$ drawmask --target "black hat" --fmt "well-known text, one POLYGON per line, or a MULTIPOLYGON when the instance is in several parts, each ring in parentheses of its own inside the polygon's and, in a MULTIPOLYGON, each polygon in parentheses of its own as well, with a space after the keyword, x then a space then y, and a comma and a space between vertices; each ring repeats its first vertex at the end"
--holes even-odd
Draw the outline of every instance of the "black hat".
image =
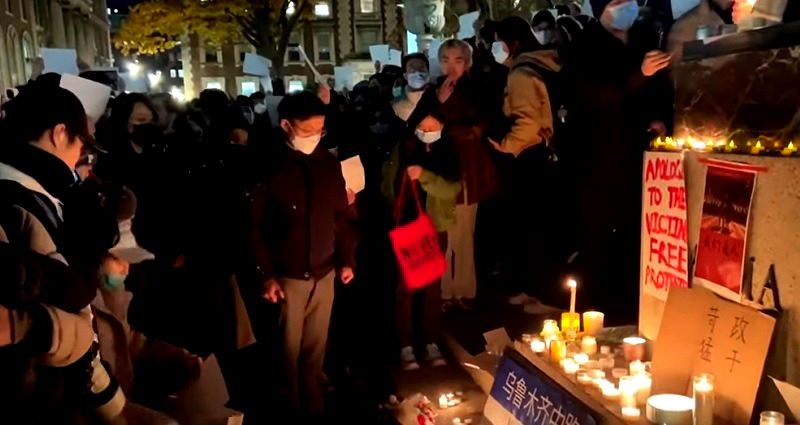
POLYGON ((600 19, 600 17, 611 0, 590 0, 591 7, 595 18, 600 19))

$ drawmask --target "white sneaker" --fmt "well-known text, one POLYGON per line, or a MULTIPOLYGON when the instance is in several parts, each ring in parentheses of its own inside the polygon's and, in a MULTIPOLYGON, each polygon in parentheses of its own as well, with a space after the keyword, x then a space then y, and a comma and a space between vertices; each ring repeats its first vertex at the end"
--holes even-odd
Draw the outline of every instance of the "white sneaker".
POLYGON ((412 346, 407 346, 401 349, 401 365, 403 370, 408 371, 420 369, 420 366, 415 356, 412 346))
POLYGON ((534 297, 530 297, 530 296, 524 293, 520 293, 514 296, 513 296, 508 299, 508 303, 512 305, 522 305, 527 303, 531 301, 531 299, 535 299, 534 297))
POLYGON ((445 366, 447 364, 441 353, 439 347, 435 344, 428 344, 426 347, 426 354, 425 361, 432 366, 435 367, 445 366))

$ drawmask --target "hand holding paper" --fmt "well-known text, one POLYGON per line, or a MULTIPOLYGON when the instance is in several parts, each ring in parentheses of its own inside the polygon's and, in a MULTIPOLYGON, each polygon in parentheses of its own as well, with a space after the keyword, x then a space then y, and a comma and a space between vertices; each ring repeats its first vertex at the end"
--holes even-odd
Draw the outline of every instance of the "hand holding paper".
POLYGON ((341 162, 343 177, 344 175, 346 189, 349 189, 356 193, 361 192, 365 187, 365 178, 364 169, 359 156, 354 156, 341 162))

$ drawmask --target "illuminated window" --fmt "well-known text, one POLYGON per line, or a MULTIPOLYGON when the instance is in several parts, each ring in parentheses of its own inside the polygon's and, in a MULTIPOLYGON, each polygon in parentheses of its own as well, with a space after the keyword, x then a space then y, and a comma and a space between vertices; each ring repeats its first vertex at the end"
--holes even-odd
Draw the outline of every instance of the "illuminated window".
POLYGON ((363 53, 369 52, 369 46, 379 44, 379 30, 375 28, 363 28, 358 30, 357 35, 358 41, 358 52, 363 53))
POLYGON ((325 2, 320 2, 315 5, 314 10, 314 14, 319 17, 328 17, 331 15, 330 11, 330 7, 329 3, 325 2))
POLYGON ((257 91, 258 87, 257 88, 257 83, 252 81, 243 81, 240 85, 240 94, 244 96, 249 96, 257 91))
POLYGON ((213 81, 207 83, 205 88, 208 89, 217 89, 221 90, 222 88, 221 82, 213 81))
POLYGON ((175 69, 170 69, 170 78, 177 78, 177 70, 175 69))
POLYGON ((315 41, 316 62, 333 62, 333 34, 329 32, 317 32, 314 35, 315 41))
POLYGON ((178 78, 184 78, 184 73, 183 69, 178 69, 177 72, 178 78))
POLYGON ((362 14, 371 14, 375 12, 375 0, 360 0, 360 10, 362 14))
POLYGON ((295 80, 291 80, 290 82, 289 80, 288 92, 290 93, 299 92, 304 90, 304 86, 302 81, 295 80))

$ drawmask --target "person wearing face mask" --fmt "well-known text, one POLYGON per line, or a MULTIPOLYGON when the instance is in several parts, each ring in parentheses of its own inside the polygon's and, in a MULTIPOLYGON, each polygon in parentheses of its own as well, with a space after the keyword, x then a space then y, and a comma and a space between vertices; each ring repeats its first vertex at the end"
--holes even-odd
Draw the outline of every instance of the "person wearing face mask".
MULTIPOLYGON (((591 0, 591 8, 599 20, 586 27, 565 70, 570 76, 575 95, 570 115, 573 119, 575 134, 570 152, 570 175, 575 177, 575 194, 580 203, 577 208, 581 243, 576 265, 585 284, 587 298, 596 303, 593 307, 604 308, 614 305, 637 302, 638 262, 633 260, 639 257, 642 156, 652 138, 666 133, 666 125, 671 119, 673 101, 665 69, 670 65, 670 56, 658 50, 654 37, 649 37, 644 26, 638 22, 639 8, 635 0, 591 0), (614 290, 609 292, 609 282, 617 282, 614 290)), ((635 320, 635 311, 613 313, 607 319, 616 324, 635 320)))
POLYGON ((443 75, 426 90, 408 122, 419 122, 429 116, 439 120, 444 126, 443 138, 452 144, 456 157, 462 189, 456 208, 456 224, 448 232, 448 253, 450 270, 442 280, 444 307, 447 311, 452 308, 471 310, 477 293, 477 283, 474 248, 474 236, 478 205, 495 195, 497 184, 497 172, 492 157, 492 152, 486 140, 491 114, 486 108, 492 106, 483 103, 481 90, 470 74, 473 56, 471 47, 463 40, 447 40, 440 47, 438 56, 443 75))
POLYGON ((429 83, 429 61, 426 55, 421 53, 406 55, 402 60, 404 74, 407 84, 404 91, 400 97, 396 97, 392 103, 392 107, 397 117, 403 121, 407 121, 420 99, 425 89, 429 83))
MULTIPOLYGON (((383 193, 392 210, 397 207, 396 202, 401 203, 400 223, 415 219, 418 214, 411 190, 406 190, 406 199, 396 199, 404 179, 411 179, 410 184, 419 185, 420 201, 431 218, 439 234, 440 247, 446 252, 448 240, 446 232, 456 225, 456 200, 462 188, 458 178, 456 158, 453 151, 452 141, 442 137, 444 128, 442 122, 431 116, 427 116, 417 123, 411 122, 414 133, 396 145, 389 161, 384 166, 383 193)), ((437 282, 410 294, 402 282, 398 282, 396 294, 395 323, 400 350, 400 361, 402 370, 413 370, 421 368, 415 351, 421 352, 426 366, 444 366, 445 362, 438 345, 440 341, 441 303, 442 286, 437 282), (422 334, 416 334, 415 329, 423 329, 422 334), (415 343, 423 343, 418 348, 415 343)))
POLYGON ((545 9, 537 12, 533 17, 531 21, 531 25, 534 36, 539 44, 545 49, 551 48, 557 43, 556 21, 551 9, 545 9))
POLYGON ((354 278, 354 245, 347 214, 348 203, 340 162, 319 145, 325 127, 325 106, 315 94, 306 91, 286 96, 279 106, 280 125, 283 135, 283 149, 268 167, 268 175, 254 188, 249 208, 249 237, 250 255, 259 279, 259 294, 270 303, 281 303, 280 325, 284 338, 284 367, 274 369, 286 372, 286 384, 293 410, 303 418, 315 418, 324 413, 322 370, 334 293, 334 280, 337 276, 347 286, 354 278))

